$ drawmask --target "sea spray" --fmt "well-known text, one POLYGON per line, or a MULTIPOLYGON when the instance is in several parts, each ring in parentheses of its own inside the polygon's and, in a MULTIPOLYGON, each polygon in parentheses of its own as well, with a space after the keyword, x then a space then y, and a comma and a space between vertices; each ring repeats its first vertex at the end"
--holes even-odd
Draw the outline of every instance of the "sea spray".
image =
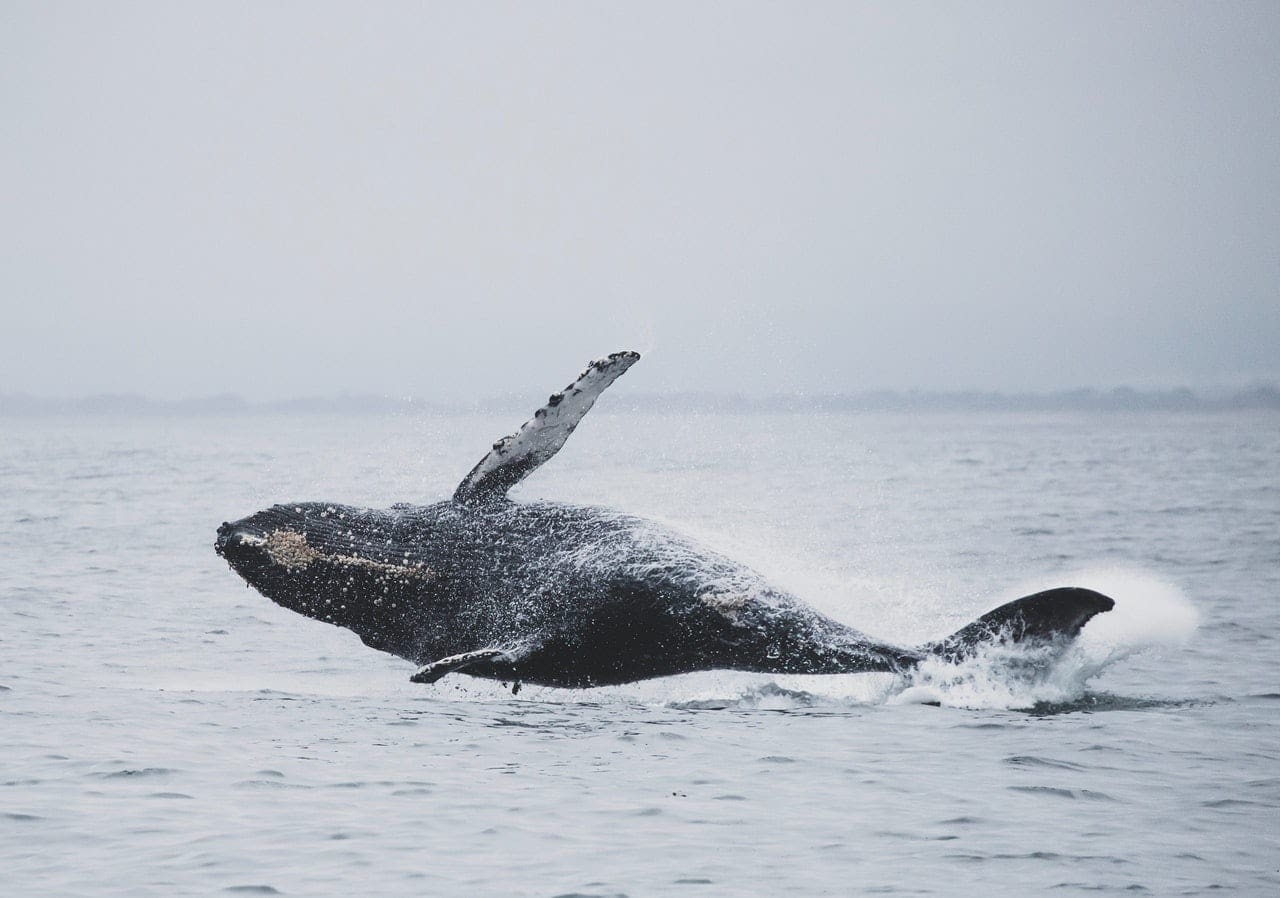
MULTIPOLYGON (((889 699, 891 703, 936 703, 947 706, 982 709, 1016 709, 1078 701, 1086 692, 1087 683, 1110 666, 1138 652, 1183 645, 1198 626, 1198 612, 1176 586, 1149 573, 1118 569, 1094 569, 1061 578, 1065 582, 1096 589, 1116 599, 1115 608, 1092 619, 1072 643, 1032 648, 999 643, 988 646, 961 662, 949 663, 940 659, 927 659, 905 682, 906 688, 889 699)), ((1019 589, 1036 588, 1025 583, 1019 589)))

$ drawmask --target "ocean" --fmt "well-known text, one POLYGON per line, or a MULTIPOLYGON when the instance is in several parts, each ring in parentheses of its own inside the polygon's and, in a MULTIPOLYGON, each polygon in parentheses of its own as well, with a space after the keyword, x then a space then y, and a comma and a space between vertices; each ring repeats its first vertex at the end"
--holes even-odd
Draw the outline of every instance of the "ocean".
POLYGON ((718 671, 585 691, 503 687, 457 674, 428 687, 409 683, 412 664, 364 647, 353 634, 294 614, 249 590, 212 550, 216 526, 279 501, 324 500, 367 506, 441 500, 519 415, 9 417, 0 428, 0 893, 18 896, 251 894, 505 896, 1001 895, 1107 893, 1278 895, 1280 882, 1280 413, 610 414, 605 400, 561 452, 512 496, 605 505, 659 520, 746 563, 827 613, 878 637, 915 644, 947 633, 1007 599, 1055 585, 1087 585, 1117 599, 1052 671, 1021 678, 994 664, 920 674, 789 678, 718 671))

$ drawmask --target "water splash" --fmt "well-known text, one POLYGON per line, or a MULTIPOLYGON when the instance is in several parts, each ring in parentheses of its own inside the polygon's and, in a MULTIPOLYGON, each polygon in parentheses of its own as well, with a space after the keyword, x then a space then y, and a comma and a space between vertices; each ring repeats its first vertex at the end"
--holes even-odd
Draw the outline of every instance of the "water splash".
MULTIPOLYGON (((1175 585, 1144 572, 1112 569, 1098 569, 1079 572, 1063 579, 1077 585, 1088 586, 1115 598, 1115 608, 1092 619, 1073 642, 1067 645, 1045 646, 1030 650, 1014 645, 996 644, 984 647, 972 657, 953 664, 936 659, 927 660, 909 680, 905 689, 890 698, 891 703, 935 703, 947 706, 983 709, 1027 709, 1045 705, 1071 705, 1085 696, 1088 682, 1107 668, 1141 651, 1184 645, 1198 626, 1199 614, 1175 585)), ((1044 586, 1023 586, 1028 592, 1044 586)))

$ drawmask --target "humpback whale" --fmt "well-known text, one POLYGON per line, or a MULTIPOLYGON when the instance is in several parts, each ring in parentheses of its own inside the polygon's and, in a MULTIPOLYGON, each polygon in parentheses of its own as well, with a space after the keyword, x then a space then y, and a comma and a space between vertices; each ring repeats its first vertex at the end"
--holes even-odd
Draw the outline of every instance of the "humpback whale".
POLYGON ((283 503, 218 527, 215 549, 247 583, 284 608, 354 631, 367 646, 405 658, 418 666, 413 682, 432 683, 453 672, 521 684, 587 688, 703 670, 729 669, 781 674, 822 674, 882 671, 906 673, 930 656, 957 662, 993 642, 1041 647, 1068 644, 1092 616, 1114 607, 1109 597, 1077 586, 1049 590, 1002 605, 945 639, 919 646, 899 646, 880 641, 817 611, 745 566, 653 521, 604 508, 549 502, 513 502, 507 492, 557 453, 604 390, 640 359, 636 352, 619 352, 594 362, 514 433, 499 440, 458 485, 449 501, 374 509, 322 502, 283 503))

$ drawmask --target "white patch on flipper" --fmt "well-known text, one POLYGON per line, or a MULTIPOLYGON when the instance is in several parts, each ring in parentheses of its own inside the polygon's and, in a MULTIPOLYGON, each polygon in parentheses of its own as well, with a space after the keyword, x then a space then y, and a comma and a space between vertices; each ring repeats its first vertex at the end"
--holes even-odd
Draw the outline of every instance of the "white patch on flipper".
POLYGON ((601 393, 640 358, 639 353, 624 351, 594 361, 561 393, 553 394, 542 408, 516 432, 499 440, 459 485, 454 495, 455 501, 464 502, 495 495, 500 497, 512 486, 556 454, 601 393))

